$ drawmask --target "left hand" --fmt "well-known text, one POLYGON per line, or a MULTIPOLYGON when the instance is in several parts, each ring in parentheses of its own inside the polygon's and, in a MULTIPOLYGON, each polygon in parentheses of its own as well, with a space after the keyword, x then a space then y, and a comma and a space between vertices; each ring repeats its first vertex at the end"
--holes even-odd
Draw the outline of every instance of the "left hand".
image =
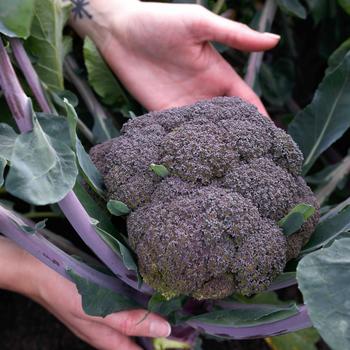
MULTIPOLYGON (((102 30, 88 32, 112 69, 130 92, 149 110, 156 110, 193 103, 198 100, 218 96, 239 96, 256 105, 263 114, 267 115, 265 108, 258 97, 235 71, 211 45, 209 41, 216 41, 239 50, 250 51, 260 51, 270 49, 278 43, 279 36, 269 33, 259 33, 240 23, 217 16, 200 5, 152 3, 126 0, 115 0, 107 5, 108 10, 102 15, 96 17, 95 21, 105 22, 98 25, 106 30, 102 35, 102 30)), ((80 34, 86 34, 87 26, 85 32, 80 29, 80 34)), ((96 0, 89 1, 93 7, 96 0)), ((104 6, 102 1, 99 6, 104 6)))

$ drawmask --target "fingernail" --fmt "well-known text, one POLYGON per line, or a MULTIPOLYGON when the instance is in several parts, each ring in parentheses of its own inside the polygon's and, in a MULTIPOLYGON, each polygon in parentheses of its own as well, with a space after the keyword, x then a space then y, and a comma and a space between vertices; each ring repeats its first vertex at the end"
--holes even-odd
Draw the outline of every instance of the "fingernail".
POLYGON ((152 321, 150 324, 150 336, 153 337, 167 337, 169 336, 171 332, 171 328, 170 324, 166 322, 156 321, 152 321))
POLYGON ((280 40, 278 39, 280 39, 280 35, 268 32, 266 32, 263 34, 270 37, 271 38, 280 40))

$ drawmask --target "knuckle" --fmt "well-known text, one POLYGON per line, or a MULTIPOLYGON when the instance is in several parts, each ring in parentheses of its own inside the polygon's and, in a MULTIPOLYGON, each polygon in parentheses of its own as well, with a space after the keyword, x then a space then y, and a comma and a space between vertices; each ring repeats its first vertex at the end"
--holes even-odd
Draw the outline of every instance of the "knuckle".
POLYGON ((131 335, 134 333, 136 325, 135 319, 132 317, 128 315, 126 315, 121 322, 119 328, 121 333, 127 335, 131 335))

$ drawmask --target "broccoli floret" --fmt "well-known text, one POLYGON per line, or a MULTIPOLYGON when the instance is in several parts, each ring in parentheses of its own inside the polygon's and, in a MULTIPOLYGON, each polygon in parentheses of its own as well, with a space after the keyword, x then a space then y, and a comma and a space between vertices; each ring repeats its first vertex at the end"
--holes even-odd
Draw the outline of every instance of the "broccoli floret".
POLYGON ((234 97, 218 97, 188 106, 150 113, 132 120, 125 124, 120 137, 94 147, 89 154, 104 177, 109 199, 121 200, 133 210, 126 219, 130 244, 138 256, 139 267, 144 280, 168 298, 182 294, 192 296, 198 299, 222 298, 234 293, 249 295, 265 290, 284 268, 287 261, 297 256, 301 248, 308 240, 319 218, 318 205, 310 189, 300 175, 303 156, 291 137, 258 112, 254 106, 234 97), (316 213, 304 223, 299 231, 286 237, 277 222, 299 203, 312 204, 316 209, 316 213), (150 169, 150 164, 162 164, 169 170, 169 175, 162 179, 150 169))

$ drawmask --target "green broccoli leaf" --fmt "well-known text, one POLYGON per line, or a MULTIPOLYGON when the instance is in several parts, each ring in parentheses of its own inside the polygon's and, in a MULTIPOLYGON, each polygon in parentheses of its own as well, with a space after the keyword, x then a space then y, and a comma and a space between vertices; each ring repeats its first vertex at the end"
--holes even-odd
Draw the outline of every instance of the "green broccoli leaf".
POLYGON ((84 178, 94 191, 103 198, 105 198, 104 184, 102 176, 88 155, 76 134, 76 130, 78 119, 78 117, 73 106, 69 103, 67 99, 63 99, 66 108, 66 112, 67 116, 72 147, 77 156, 79 167, 84 178))
POLYGON ((131 210, 130 209, 126 204, 120 201, 114 200, 109 200, 107 204, 107 207, 110 213, 115 216, 121 216, 129 214, 131 210))
POLYGON ((303 6, 299 0, 277 0, 278 5, 282 11, 288 14, 299 18, 304 19, 306 18, 307 14, 305 7, 303 6))
POLYGON ((65 117, 52 114, 41 113, 37 113, 36 115, 38 119, 40 125, 46 134, 55 139, 66 144, 68 146, 70 146, 70 142, 69 129, 67 121, 65 117))
POLYGON ((70 3, 65 4, 61 1, 49 0, 36 0, 35 5, 30 37, 26 40, 25 45, 27 51, 36 58, 35 68, 40 78, 50 90, 56 91, 60 91, 64 90, 63 75, 63 37, 62 32, 69 15, 70 7, 70 3))
POLYGON ((350 53, 348 53, 337 67, 324 77, 315 94, 312 102, 302 111, 296 116, 289 126, 289 132, 300 148, 304 155, 305 160, 303 173, 306 174, 319 156, 324 151, 343 135, 350 126, 350 118, 348 118, 348 102, 350 98, 350 53))
POLYGON ((188 319, 189 325, 191 321, 198 321, 209 324, 226 326, 239 327, 254 326, 274 322, 288 318, 298 313, 298 307, 294 304, 290 304, 285 306, 281 305, 256 305, 247 307, 243 303, 242 306, 237 305, 234 309, 217 310, 196 316, 193 316, 188 319))
POLYGON ((34 227, 26 225, 20 225, 15 221, 13 219, 13 221, 19 229, 23 232, 27 234, 35 234, 46 227, 46 223, 48 219, 43 219, 45 220, 40 221, 34 225, 34 227))
POLYGON ((25 39, 29 36, 34 13, 34 6, 35 0, 0 0, 0 32, 10 37, 19 37, 25 39))
POLYGON ((316 344, 320 339, 318 332, 313 328, 309 328, 307 329, 303 329, 299 331, 273 337, 265 338, 265 340, 272 350, 317 350, 316 344))
POLYGON ((70 268, 67 273, 76 285, 79 293, 82 297, 82 304, 84 312, 89 315, 104 317, 112 313, 127 310, 141 308, 135 301, 128 297, 117 293, 109 289, 100 286, 80 276, 70 268))
POLYGON ((303 295, 304 300, 308 308, 308 313, 315 328, 319 331, 321 336, 330 346, 333 350, 339 350, 350 349, 350 340, 349 336, 350 320, 349 288, 350 282, 350 238, 343 238, 335 241, 330 247, 321 249, 305 256, 299 263, 297 269, 297 275, 298 285, 303 295))
POLYGON ((350 0, 338 0, 338 4, 343 8, 346 13, 350 15, 350 0))
POLYGON ((115 252, 121 257, 124 263, 124 264, 128 270, 138 271, 137 265, 132 255, 127 247, 111 234, 106 231, 95 225, 97 232, 100 236, 112 249, 115 252))
POLYGON ((350 204, 349 204, 341 210, 340 210, 338 214, 331 216, 324 220, 321 220, 307 244, 303 248, 300 255, 304 255, 323 247, 328 244, 335 240, 339 235, 346 231, 350 230, 350 204))
POLYGON ((329 73, 333 70, 341 63, 345 56, 350 50, 350 38, 349 38, 343 42, 331 55, 328 59, 328 67, 326 73, 327 74, 329 73))
POLYGON ((18 135, 17 134, 12 128, 12 127, 4 123, 0 123, 0 156, 4 159, 11 161, 12 154, 16 139, 18 135))
POLYGON ((165 177, 169 175, 170 173, 168 169, 163 165, 159 164, 153 164, 153 162, 150 166, 150 170, 151 170, 157 175, 161 177, 165 177))
POLYGON ((148 310, 151 312, 159 313, 160 314, 167 317, 168 316, 172 313, 178 310, 180 310, 186 297, 182 296, 173 298, 169 300, 161 294, 159 293, 154 293, 150 299, 148 303, 148 310))
POLYGON ((90 38, 86 37, 84 41, 84 46, 83 50, 85 63, 88 73, 88 78, 90 84, 98 95, 102 98, 104 103, 111 105, 117 104, 120 105, 129 103, 126 95, 122 88, 113 74, 110 70, 98 51, 98 50, 93 42, 90 38))
POLYGON ((4 171, 7 164, 7 162, 4 158, 0 157, 0 189, 3 186, 4 182, 4 171))
POLYGON ((5 185, 8 192, 15 196, 35 205, 44 205, 58 202, 73 188, 78 172, 74 154, 67 145, 55 138, 51 138, 41 127, 36 116, 33 116, 33 131, 17 136, 13 148, 11 159, 10 168, 5 185))
POLYGON ((282 229, 284 234, 288 236, 294 233, 299 230, 304 223, 315 213, 315 209, 312 205, 301 203, 296 206, 284 217, 278 222, 279 225, 282 229))

